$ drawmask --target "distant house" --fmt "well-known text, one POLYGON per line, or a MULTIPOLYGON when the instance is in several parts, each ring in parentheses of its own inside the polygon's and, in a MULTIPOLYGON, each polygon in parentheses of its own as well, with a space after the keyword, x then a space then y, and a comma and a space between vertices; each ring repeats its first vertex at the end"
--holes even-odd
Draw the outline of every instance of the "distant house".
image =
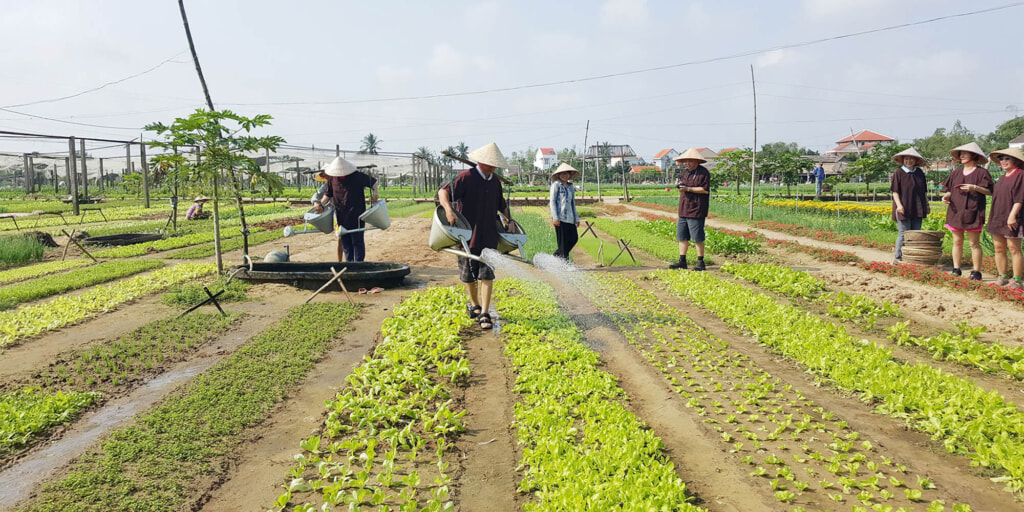
POLYGON ((637 165, 643 163, 642 159, 638 157, 633 149, 628 145, 593 145, 586 149, 585 155, 586 159, 608 159, 608 165, 613 167, 617 165, 621 162, 626 162, 627 165, 637 165))
POLYGON ((664 149, 654 156, 653 163, 659 170, 664 171, 667 169, 672 167, 675 158, 679 156, 680 153, 674 149, 668 148, 669 149, 664 149))
POLYGON ((629 174, 638 174, 642 173, 646 171, 653 171, 659 173, 663 171, 655 165, 634 165, 630 167, 629 174))
POLYGON ((856 153, 865 153, 869 151, 877 144, 896 141, 894 139, 869 130, 862 130, 852 135, 836 141, 838 145, 824 154, 829 155, 843 156, 856 153))
POLYGON ((700 148, 696 148, 701 155, 706 161, 703 165, 709 169, 715 165, 717 161, 719 153, 718 153, 705 147, 700 148))
POLYGON ((1024 134, 1013 139, 1009 143, 1009 147, 1014 148, 1024 148, 1024 134))
POLYGON ((557 154, 553 148, 539 148, 535 156, 534 167, 540 170, 546 170, 552 167, 554 167, 558 159, 557 154))

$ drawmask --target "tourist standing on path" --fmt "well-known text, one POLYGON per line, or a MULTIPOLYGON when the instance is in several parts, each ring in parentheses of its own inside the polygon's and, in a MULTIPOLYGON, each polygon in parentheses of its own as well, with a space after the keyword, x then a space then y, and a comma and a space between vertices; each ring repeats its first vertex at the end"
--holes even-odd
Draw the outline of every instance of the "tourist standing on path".
MULTIPOLYGON (((323 170, 327 177, 327 187, 324 198, 332 198, 337 225, 348 230, 358 229, 364 226, 359 217, 366 209, 365 188, 371 188, 371 201, 376 202, 378 198, 377 179, 359 171, 354 164, 340 157, 336 157, 323 170)), ((359 232, 339 236, 337 252, 338 261, 358 262, 365 260, 365 251, 364 232, 359 232)))
POLYGON ((816 197, 820 197, 822 194, 823 185, 825 178, 825 171, 823 168, 823 163, 819 162, 813 170, 813 174, 815 182, 815 193, 816 197))
POLYGON ((972 142, 953 149, 950 154, 958 165, 951 173, 943 185, 943 195, 942 200, 947 206, 945 228, 951 231, 953 238, 952 258, 954 267, 952 273, 958 276, 962 275, 961 266, 965 232, 970 244, 973 268, 970 274, 970 280, 982 280, 982 269, 983 256, 980 240, 985 220, 987 196, 991 195, 994 184, 988 170, 984 167, 988 162, 988 158, 977 143, 972 142))
POLYGON ((1024 289, 1024 258, 1021 251, 1021 242, 1024 235, 1024 212, 1021 207, 1024 202, 1024 153, 1018 148, 1008 148, 990 153, 989 158, 998 162, 1004 173, 995 185, 993 191, 993 198, 987 230, 993 236, 996 264, 999 275, 996 281, 997 285, 1020 289, 1024 289), (1009 250, 1012 268, 1008 267, 1007 250, 1009 250))
MULTIPOLYGON (((469 245, 471 255, 480 256, 484 249, 497 249, 499 239, 498 228, 498 211, 510 219, 509 208, 504 198, 501 182, 494 174, 496 169, 509 167, 506 160, 494 142, 468 153, 468 158, 476 162, 475 166, 458 174, 452 182, 444 185, 438 192, 438 201, 445 211, 448 223, 453 226, 457 224, 456 210, 464 216, 473 230, 469 245), (452 202, 458 202, 454 208, 452 202)), ((464 282, 469 299, 468 311, 471 318, 477 319, 480 327, 485 330, 493 328, 493 320, 489 313, 495 275, 492 268, 481 262, 459 256, 460 281, 464 282)))
POLYGON ((930 208, 927 198, 927 184, 924 172, 920 167, 925 164, 925 160, 915 148, 911 147, 893 156, 893 161, 901 166, 894 172, 891 180, 892 204, 892 217, 896 222, 898 230, 898 235, 895 247, 894 264, 902 260, 902 248, 904 244, 904 233, 908 230, 920 230, 924 218, 928 216, 930 208))
POLYGON ((571 182, 580 176, 580 172, 566 163, 562 163, 551 175, 552 184, 550 189, 549 206, 551 214, 551 222, 555 229, 557 244, 557 249, 554 255, 568 260, 571 251, 578 241, 578 229, 580 221, 575 202, 575 187, 571 182))
POLYGON ((695 148, 689 148, 675 160, 683 166, 675 184, 680 191, 676 239, 679 243, 679 260, 668 267, 672 269, 687 269, 686 257, 691 240, 697 246, 698 259, 693 271, 705 271, 704 255, 705 221, 709 211, 710 173, 702 164, 706 162, 695 148))

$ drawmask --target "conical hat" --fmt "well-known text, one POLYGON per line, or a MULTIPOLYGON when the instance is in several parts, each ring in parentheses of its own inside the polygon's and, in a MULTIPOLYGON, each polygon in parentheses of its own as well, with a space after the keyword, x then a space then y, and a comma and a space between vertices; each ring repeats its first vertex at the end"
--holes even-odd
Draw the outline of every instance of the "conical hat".
POLYGON ((675 161, 687 160, 688 159, 697 160, 701 163, 706 163, 707 161, 700 153, 697 149, 693 148, 689 148, 683 153, 679 156, 675 158, 675 161))
POLYGON ((340 157, 337 157, 321 170, 329 176, 342 177, 347 176, 357 171, 356 166, 350 162, 340 157))
POLYGON ((976 160, 980 165, 985 165, 988 161, 988 157, 976 142, 970 142, 970 143, 962 145, 951 150, 949 154, 955 159, 959 159, 958 153, 963 152, 971 153, 977 157, 976 160))
POLYGON ((508 164, 505 158, 496 144, 492 142, 467 154, 468 158, 476 162, 492 166, 496 168, 508 169, 508 164))
POLYGON ((568 164, 566 163, 561 163, 551 174, 549 178, 551 180, 555 180, 557 175, 562 172, 569 172, 570 176, 569 181, 577 178, 582 174, 577 170, 568 164))
POLYGON ((204 195, 199 195, 201 196, 197 196, 194 200, 194 202, 206 202, 211 200, 210 198, 204 195))
POLYGON ((893 161, 899 165, 903 165, 902 157, 910 156, 918 159, 918 166, 923 165, 926 161, 915 148, 911 147, 893 156, 893 161))
POLYGON ((991 152, 988 157, 994 161, 998 159, 998 155, 1005 155, 1013 157, 1019 160, 1024 165, 1024 152, 1019 148, 1009 148, 1005 149, 991 152))

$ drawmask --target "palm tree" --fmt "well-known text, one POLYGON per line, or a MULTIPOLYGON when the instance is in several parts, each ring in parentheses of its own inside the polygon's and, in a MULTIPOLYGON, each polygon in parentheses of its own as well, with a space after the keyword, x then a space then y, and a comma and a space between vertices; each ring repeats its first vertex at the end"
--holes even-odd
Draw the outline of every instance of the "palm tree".
POLYGON ((362 140, 362 145, 359 153, 377 155, 380 149, 380 143, 383 142, 372 133, 368 133, 362 140))
POLYGON ((430 149, 425 146, 420 146, 414 154, 414 156, 423 160, 430 163, 434 163, 434 155, 430 149))
POLYGON ((464 141, 461 141, 455 148, 454 154, 464 159, 468 159, 469 148, 464 141))

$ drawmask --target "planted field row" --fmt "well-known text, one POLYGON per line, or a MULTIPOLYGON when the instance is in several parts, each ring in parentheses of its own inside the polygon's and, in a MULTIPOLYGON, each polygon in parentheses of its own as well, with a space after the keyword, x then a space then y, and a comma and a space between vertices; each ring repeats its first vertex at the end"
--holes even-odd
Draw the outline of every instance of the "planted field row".
POLYGON ((5 284, 33 278, 45 275, 58 273, 67 270, 92 264, 92 260, 82 259, 75 260, 53 261, 35 264, 14 268, 8 270, 0 271, 0 284, 5 284))
POLYGON ((806 313, 796 307, 779 304, 769 296, 756 293, 740 285, 726 282, 711 274, 681 277, 678 273, 658 272, 654 275, 672 293, 691 300, 733 325, 749 331, 762 343, 805 366, 812 373, 844 390, 861 394, 863 400, 876 404, 877 411, 906 421, 908 426, 925 433, 942 442, 947 452, 967 455, 974 464, 1000 471, 1011 490, 1020 491, 1024 486, 1024 416, 1013 403, 1008 402, 996 392, 989 392, 968 380, 945 373, 925 364, 909 364, 894 360, 891 351, 874 344, 866 345, 848 334, 844 328, 806 313))
MULTIPOLYGON (((124 258, 140 256, 154 252, 159 252, 214 241, 214 235, 212 231, 205 231, 201 232, 175 236, 155 241, 128 245, 100 251, 93 254, 96 258, 124 258)), ((226 230, 221 235, 222 240, 240 237, 240 233, 233 230, 226 230)), ((250 229, 254 233, 264 231, 263 228, 255 227, 250 229)))
POLYGON ((215 272, 216 268, 214 264, 181 264, 173 267, 159 269, 145 276, 138 276, 115 283, 96 287, 78 295, 59 297, 48 302, 36 305, 25 306, 16 310, 0 313, 0 349, 27 338, 72 324, 110 310, 120 305, 143 296, 166 288, 174 284, 186 281, 215 272))
MULTIPOLYGON (((213 243, 211 242, 180 250, 170 253, 166 257, 172 259, 194 259, 215 255, 215 248, 213 243)), ((251 234, 248 241, 250 247, 256 245, 279 239, 284 236, 282 230, 273 230, 271 231, 264 231, 251 234)), ((221 249, 222 253, 241 248, 243 247, 244 239, 240 236, 221 240, 221 249)))
POLYGON ((636 349, 660 372, 671 387, 720 439, 729 451, 751 467, 750 477, 763 481, 767 495, 798 510, 809 508, 828 509, 832 503, 856 503, 864 507, 879 506, 888 510, 913 510, 913 502, 938 500, 942 497, 926 477, 911 478, 909 467, 874 441, 854 430, 835 412, 817 404, 793 386, 781 382, 755 362, 627 278, 606 274, 591 278, 588 293, 603 312, 610 317, 636 349))
POLYGON ((0 393, 0 455, 23 447, 28 444, 33 437, 50 428, 70 421, 76 417, 78 413, 90 405, 100 397, 99 393, 70 391, 46 391, 32 386, 18 390, 0 393))
MULTIPOLYGON (((900 322, 888 328, 889 338, 900 346, 920 347, 928 351, 936 359, 950 361, 991 373, 1002 371, 1019 380, 1024 379, 1024 349, 996 343, 987 344, 978 340, 978 335, 985 331, 985 327, 971 327, 965 322, 955 323, 956 332, 947 331, 935 336, 913 336, 909 328, 909 322, 900 322)), ((900 317, 898 307, 888 302, 879 303, 862 295, 851 295, 839 292, 816 296, 806 290, 825 291, 825 283, 807 273, 773 265, 746 265, 729 263, 723 266, 722 270, 757 284, 766 289, 794 297, 810 298, 826 303, 829 316, 871 327, 881 317, 900 317)))
POLYGON ((523 399, 515 407, 515 431, 522 448, 523 478, 519 485, 520 491, 532 493, 535 500, 524 506, 524 510, 536 511, 591 510, 614 510, 627 503, 630 510, 703 510, 688 503, 687 490, 662 450, 662 441, 624 406, 625 395, 612 375, 596 368, 601 364, 597 355, 581 343, 581 333, 572 321, 560 311, 553 289, 539 283, 506 279, 497 283, 496 300, 502 320, 502 339, 518 374, 514 389, 523 399))
POLYGON ((277 325, 251 340, 234 354, 195 379, 190 384, 167 399, 158 407, 138 417, 134 425, 114 432, 98 447, 71 465, 66 476, 45 486, 23 509, 31 511, 85 510, 173 510, 190 507, 183 505, 192 492, 227 472, 228 459, 239 444, 242 430, 262 422, 269 410, 297 384, 330 347, 334 339, 357 314, 357 309, 347 304, 321 303, 296 307, 277 325))
MULTIPOLYGON (((679 259, 679 245, 675 240, 654 234, 640 227, 641 221, 616 221, 600 218, 594 221, 595 227, 615 238, 631 241, 630 247, 644 251, 663 262, 672 262, 679 259)), ((696 250, 688 251, 688 261, 692 263, 696 261, 696 250)), ((711 257, 706 256, 704 261, 708 264, 713 263, 711 257)))
POLYGON ((450 498, 451 476, 448 469, 452 456, 445 456, 453 437, 465 430, 460 420, 466 414, 453 400, 453 388, 469 376, 470 370, 458 332, 473 323, 465 313, 463 293, 459 289, 438 287, 409 295, 381 326, 383 338, 374 351, 347 379, 348 386, 327 402, 328 416, 319 433, 300 442, 301 453, 295 456, 296 464, 289 470, 284 492, 273 505, 274 510, 361 510, 365 507, 374 507, 378 510, 452 510, 454 505, 450 498))
MULTIPOLYGON (((169 214, 169 206, 146 208, 139 206, 121 206, 123 207, 104 208, 101 213, 85 209, 81 210, 89 221, 113 221, 131 219, 149 215, 164 214, 169 214)), ((17 225, 23 229, 27 227, 45 227, 64 226, 66 221, 71 224, 77 224, 83 215, 76 216, 69 212, 63 212, 63 219, 56 215, 50 215, 39 217, 26 217, 17 225)), ((0 231, 10 231, 16 229, 12 221, 0 222, 0 231)))
POLYGON ((0 310, 10 309, 22 303, 29 302, 54 295, 87 287, 117 279, 163 266, 163 262, 155 260, 133 260, 121 262, 105 262, 59 274, 45 276, 14 284, 0 287, 0 310))

